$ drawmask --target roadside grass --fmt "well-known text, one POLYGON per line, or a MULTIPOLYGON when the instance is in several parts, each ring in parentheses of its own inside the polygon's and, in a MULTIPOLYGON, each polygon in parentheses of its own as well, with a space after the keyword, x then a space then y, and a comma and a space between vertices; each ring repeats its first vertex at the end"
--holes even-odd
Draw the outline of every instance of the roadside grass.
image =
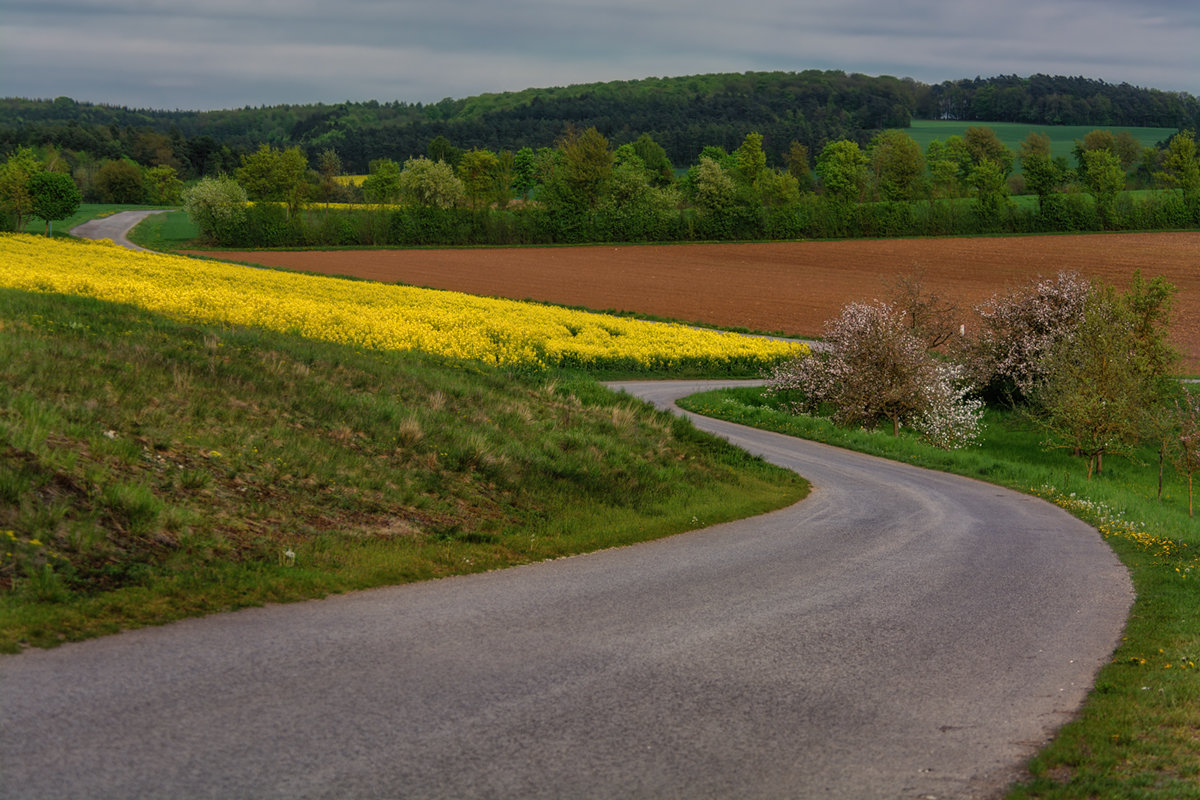
POLYGON ((1158 470, 1156 454, 1144 451, 1137 460, 1106 458, 1103 475, 1087 481, 1084 463, 1065 452, 1043 450, 1038 433, 1012 412, 989 410, 981 447, 952 452, 937 450, 910 436, 836 428, 826 420, 788 414, 758 387, 709 392, 685 399, 680 405, 695 412, 1000 484, 1047 498, 1096 527, 1130 571, 1137 595, 1124 635, 1109 664, 1102 669, 1082 711, 1028 764, 1029 778, 1009 791, 1013 800, 1031 798, 1200 798, 1200 522, 1188 516, 1185 480, 1167 470, 1162 501, 1158 500, 1158 470))
POLYGON ((127 236, 129 240, 145 248, 160 252, 174 252, 196 246, 200 236, 199 230, 182 209, 170 209, 158 214, 150 215, 133 228, 127 236))
POLYGON ((591 374, 514 372, 404 352, 371 351, 252 328, 179 323, 132 307, 76 297, 5 290, 0 291, 0 651, 13 652, 216 611, 499 568, 651 539, 781 507, 805 495, 806 482, 626 396, 608 391, 591 374))

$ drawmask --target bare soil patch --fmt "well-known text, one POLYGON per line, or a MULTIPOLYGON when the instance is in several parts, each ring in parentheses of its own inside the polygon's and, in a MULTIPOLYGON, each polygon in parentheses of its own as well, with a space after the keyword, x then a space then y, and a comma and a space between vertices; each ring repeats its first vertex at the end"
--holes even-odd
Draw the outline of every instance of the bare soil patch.
POLYGON ((263 265, 518 299, 530 299, 602 310, 632 311, 680 320, 806 336, 820 335, 824 323, 850 301, 884 297, 895 278, 921 269, 926 285, 960 304, 963 324, 973 324, 972 307, 1006 288, 1068 269, 1125 289, 1137 269, 1147 278, 1162 276, 1179 288, 1174 307, 1172 341, 1185 355, 1184 370, 1200 374, 1200 232, 1177 233, 1068 235, 1025 237, 913 239, 745 244, 701 244, 470 249, 206 252, 202 255, 263 265))

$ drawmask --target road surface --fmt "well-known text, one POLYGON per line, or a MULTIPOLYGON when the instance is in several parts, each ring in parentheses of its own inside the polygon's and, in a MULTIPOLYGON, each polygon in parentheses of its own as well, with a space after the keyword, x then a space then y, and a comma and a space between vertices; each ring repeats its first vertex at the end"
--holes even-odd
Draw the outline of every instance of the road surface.
MULTIPOLYGON (((1096 672, 1116 646, 1133 594, 1125 571, 1094 530, 1045 502, 984 484, 710 420, 698 424, 805 475, 815 484, 811 497, 786 510, 639 545, 507 570, 226 614, 0 658, 0 798, 848 798, 991 797, 1018 776, 1022 763, 1078 708, 1096 672)), ((664 405, 698 385, 650 383, 624 387, 664 405)))
POLYGON ((110 239, 115 243, 132 250, 142 251, 146 250, 127 239, 127 233, 140 222, 152 214, 162 213, 164 209, 151 209, 119 212, 107 217, 93 219, 71 229, 70 234, 77 237, 91 239, 110 239))

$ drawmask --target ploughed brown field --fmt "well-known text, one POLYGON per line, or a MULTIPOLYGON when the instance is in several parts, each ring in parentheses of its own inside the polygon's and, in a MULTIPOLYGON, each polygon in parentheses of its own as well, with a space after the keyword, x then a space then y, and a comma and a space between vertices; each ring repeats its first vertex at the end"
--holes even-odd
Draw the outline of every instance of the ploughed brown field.
POLYGON ((1178 233, 1065 235, 1024 237, 910 239, 731 244, 700 244, 464 249, 208 252, 202 255, 270 266, 518 299, 532 299, 599 310, 631 311, 680 320, 805 336, 820 336, 824 323, 849 301, 885 298, 896 277, 921 271, 925 286, 958 303, 964 325, 973 325, 973 308, 996 293, 1066 269, 1125 289, 1137 269, 1148 279, 1161 275, 1179 289, 1173 308, 1172 342, 1184 354, 1183 371, 1200 374, 1200 232, 1178 233))

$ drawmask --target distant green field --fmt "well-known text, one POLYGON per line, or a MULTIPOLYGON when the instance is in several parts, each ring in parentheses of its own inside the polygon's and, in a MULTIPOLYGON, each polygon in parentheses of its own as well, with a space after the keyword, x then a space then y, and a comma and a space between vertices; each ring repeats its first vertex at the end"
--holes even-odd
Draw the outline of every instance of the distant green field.
POLYGON ((1050 137, 1053 156, 1066 156, 1073 164, 1072 151, 1076 140, 1080 140, 1088 133, 1099 128, 1111 130, 1115 135, 1127 130, 1146 148, 1166 141, 1178 131, 1173 128, 1106 126, 1052 126, 1021 123, 914 120, 906 131, 925 151, 932 140, 944 140, 955 135, 962 135, 967 128, 975 126, 991 128, 1002 142, 1015 153, 1031 131, 1045 134, 1050 137))

